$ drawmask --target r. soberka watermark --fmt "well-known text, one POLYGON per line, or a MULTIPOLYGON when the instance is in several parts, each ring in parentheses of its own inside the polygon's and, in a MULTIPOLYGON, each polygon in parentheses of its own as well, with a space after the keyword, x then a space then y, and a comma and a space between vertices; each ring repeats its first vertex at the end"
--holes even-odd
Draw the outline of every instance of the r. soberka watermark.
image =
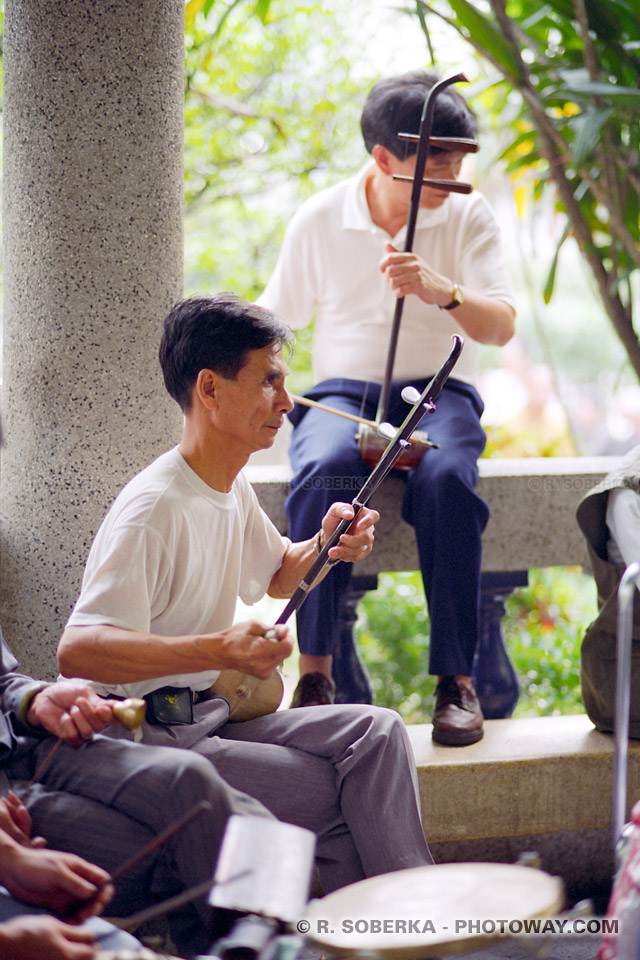
POLYGON ((443 923, 434 918, 388 918, 345 918, 337 920, 314 918, 312 922, 303 918, 296 924, 298 932, 309 936, 354 935, 414 935, 418 938, 426 936, 447 935, 451 938, 463 938, 477 936, 499 936, 616 935, 620 931, 618 918, 598 917, 542 917, 522 919, 460 918, 443 923))

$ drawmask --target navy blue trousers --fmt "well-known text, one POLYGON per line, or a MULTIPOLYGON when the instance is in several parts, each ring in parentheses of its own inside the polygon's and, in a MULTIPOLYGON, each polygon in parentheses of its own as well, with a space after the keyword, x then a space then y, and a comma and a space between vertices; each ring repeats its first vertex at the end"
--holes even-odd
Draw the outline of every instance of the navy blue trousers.
MULTIPOLYGON (((484 448, 485 436, 479 421, 484 406, 476 390, 468 384, 450 379, 438 398, 434 415, 426 415, 421 426, 441 449, 428 448, 416 469, 400 474, 407 479, 403 505, 403 519, 414 527, 431 624, 429 670, 434 675, 470 675, 478 636, 479 591, 481 562, 481 536, 489 516, 487 504, 474 492, 478 477, 477 459, 484 448)), ((361 459, 356 440, 357 424, 342 417, 297 405, 290 417, 295 424, 289 453, 294 475, 286 506, 289 535, 293 541, 308 539, 316 533, 329 506, 335 501, 351 502, 370 471, 361 459)), ((297 613, 299 651, 313 655, 331 655, 339 636, 339 607, 352 575, 353 564, 341 562, 309 595, 297 613)), ((329 405, 369 419, 375 419, 380 385, 345 379, 330 379, 317 385, 306 395, 329 405)), ((404 420, 410 408, 400 395, 407 382, 396 382, 391 391, 388 420, 397 426, 404 420)), ((429 379, 409 382, 422 392, 429 379)))

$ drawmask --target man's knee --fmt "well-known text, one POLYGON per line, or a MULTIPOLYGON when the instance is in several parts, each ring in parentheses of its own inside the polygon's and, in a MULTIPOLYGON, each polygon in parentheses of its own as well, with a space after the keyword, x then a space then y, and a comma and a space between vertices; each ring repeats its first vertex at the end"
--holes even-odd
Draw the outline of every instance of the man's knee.
POLYGON ((379 742, 387 745, 396 740, 406 740, 406 728, 403 720, 395 710, 380 706, 364 704, 341 705, 339 709, 344 712, 343 721, 351 723, 358 736, 365 737, 371 741, 379 742))

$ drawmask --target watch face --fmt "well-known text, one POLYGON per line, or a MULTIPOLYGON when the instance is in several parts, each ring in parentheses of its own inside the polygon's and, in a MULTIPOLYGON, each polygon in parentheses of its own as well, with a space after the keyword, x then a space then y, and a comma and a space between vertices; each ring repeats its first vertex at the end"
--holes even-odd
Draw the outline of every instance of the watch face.
POLYGON ((453 282, 452 289, 452 299, 450 303, 442 307, 442 309, 449 310, 453 309, 461 304, 464 300, 462 292, 459 286, 456 282, 453 282))

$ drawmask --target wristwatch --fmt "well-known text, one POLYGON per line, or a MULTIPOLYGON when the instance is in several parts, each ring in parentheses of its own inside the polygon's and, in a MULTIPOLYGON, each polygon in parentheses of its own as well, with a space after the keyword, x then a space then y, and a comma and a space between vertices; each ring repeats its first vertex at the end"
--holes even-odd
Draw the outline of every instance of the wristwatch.
POLYGON ((461 289, 457 282, 453 281, 452 286, 452 299, 450 303, 440 306, 440 309, 451 310, 462 304, 464 300, 463 294, 461 289))

